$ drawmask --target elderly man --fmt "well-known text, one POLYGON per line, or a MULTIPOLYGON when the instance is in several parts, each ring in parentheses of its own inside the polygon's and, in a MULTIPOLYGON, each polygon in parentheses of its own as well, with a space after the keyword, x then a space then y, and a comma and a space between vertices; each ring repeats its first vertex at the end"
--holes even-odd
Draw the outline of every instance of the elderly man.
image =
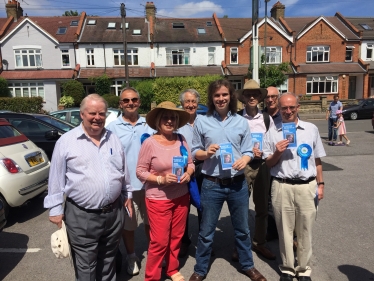
POLYGON ((336 129, 334 129, 335 124, 337 120, 336 110, 341 110, 343 109, 343 105, 342 104, 339 100, 339 96, 338 95, 334 95, 334 99, 330 104, 326 113, 326 120, 328 120, 328 141, 336 141, 337 139, 337 134, 336 129))
POLYGON ((267 165, 271 168, 270 172, 274 179, 271 186, 272 203, 279 236, 279 246, 282 260, 280 281, 292 281, 296 275, 299 281, 310 281, 311 270, 310 263, 312 252, 312 228, 316 215, 318 201, 324 197, 324 186, 321 162, 320 158, 326 156, 317 127, 311 123, 302 121, 297 116, 299 109, 299 104, 296 96, 287 92, 279 98, 279 106, 283 123, 294 123, 296 129, 295 136, 296 148, 288 148, 289 140, 285 139, 282 127, 270 129, 265 136, 264 145, 264 155, 267 165), (297 253, 297 266, 294 267, 293 236, 295 230, 298 242, 297 253))
POLYGON ((274 122, 277 127, 280 125, 281 127, 282 120, 278 106, 279 90, 275 87, 271 86, 267 88, 268 93, 264 100, 266 105, 264 112, 267 112, 272 118, 274 122))
MULTIPOLYGON (((200 99, 200 94, 194 89, 187 89, 180 94, 179 99, 182 106, 184 110, 190 114, 190 119, 188 123, 179 129, 178 128, 178 133, 182 134, 185 138, 190 149, 192 148, 193 129, 195 121, 198 119, 198 115, 196 113, 200 99)), ((179 253, 179 257, 183 257, 187 255, 189 246, 191 243, 189 236, 188 228, 189 220, 187 215, 187 221, 184 235, 182 239, 182 243, 181 248, 179 253)), ((201 176, 201 169, 203 161, 194 160, 195 168, 195 176, 197 179, 199 188, 201 185, 202 180, 201 176)), ((198 210, 198 218, 199 224, 201 219, 201 215, 198 210)))
POLYGON ((140 96, 137 90, 133 88, 124 88, 120 96, 120 107, 122 110, 123 114, 107 126, 107 129, 113 132, 120 139, 125 152, 127 162, 131 180, 131 185, 133 189, 132 196, 134 215, 132 218, 127 215, 125 217, 125 223, 122 235, 127 254, 127 273, 132 276, 139 274, 139 268, 138 264, 139 260, 135 253, 135 241, 134 234, 141 218, 144 223, 145 233, 149 242, 149 225, 145 203, 145 191, 141 182, 136 176, 136 167, 141 144, 141 136, 145 133, 153 134, 153 130, 146 124, 145 118, 139 116, 138 111, 141 104, 140 96))
MULTIPOLYGON (((277 257, 266 247, 266 240, 268 213, 268 206, 270 183, 270 174, 269 169, 262 158, 262 152, 259 148, 253 147, 254 159, 245 167, 245 175, 249 190, 253 190, 253 199, 255 206, 256 215, 255 220, 255 233, 253 239, 252 249, 259 254, 268 259, 273 260, 277 257)), ((242 90, 236 91, 238 100, 245 104, 245 108, 238 113, 247 119, 250 128, 250 132, 254 134, 261 134, 262 136, 261 141, 268 130, 274 127, 274 123, 269 114, 258 109, 258 104, 263 101, 267 94, 267 89, 260 88, 259 84, 254 80, 251 79, 246 82, 242 90)), ((237 256, 235 251, 232 258, 236 262, 237 256)))
POLYGON ((49 209, 49 220, 60 228, 64 218, 71 247, 76 279, 80 281, 95 280, 116 280, 115 267, 115 257, 117 252, 124 220, 123 207, 125 201, 131 216, 132 212, 131 201, 131 186, 123 149, 120 140, 111 132, 104 128, 108 103, 100 96, 96 94, 92 94, 83 99, 80 109, 82 122, 79 126, 63 135, 56 144, 53 155, 49 177, 48 194, 45 199, 44 206, 49 209), (65 195, 67 200, 64 208, 63 204, 65 195))

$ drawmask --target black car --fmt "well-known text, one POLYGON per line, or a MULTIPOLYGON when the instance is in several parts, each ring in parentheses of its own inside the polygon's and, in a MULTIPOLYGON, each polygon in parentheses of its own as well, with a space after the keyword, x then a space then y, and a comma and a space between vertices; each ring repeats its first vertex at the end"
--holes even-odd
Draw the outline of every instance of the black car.
POLYGON ((43 149, 47 155, 51 160, 54 147, 56 142, 62 134, 74 128, 75 128, 72 124, 65 122, 51 116, 40 114, 11 113, 0 113, 0 118, 4 118, 8 120, 14 127, 23 133, 33 142, 39 147, 43 149))
POLYGON ((372 118, 374 110, 374 98, 367 98, 369 99, 365 99, 358 101, 360 102, 356 105, 348 105, 343 107, 343 111, 342 112, 344 119, 348 119, 355 120, 359 118, 361 119, 365 119, 372 118))
POLYGON ((0 232, 2 231, 5 226, 7 222, 5 216, 5 207, 0 199, 0 232))

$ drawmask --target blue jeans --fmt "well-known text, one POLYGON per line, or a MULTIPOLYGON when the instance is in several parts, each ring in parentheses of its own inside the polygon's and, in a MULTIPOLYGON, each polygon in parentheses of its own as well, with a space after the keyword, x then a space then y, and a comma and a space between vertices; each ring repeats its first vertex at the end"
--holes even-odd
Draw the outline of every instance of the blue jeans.
POLYGON ((328 120, 328 139, 329 141, 333 140, 336 141, 337 139, 337 134, 336 129, 333 128, 335 123, 336 123, 337 119, 338 118, 329 117, 328 120))
POLYGON ((223 204, 226 200, 228 206, 235 235, 235 242, 239 257, 239 261, 243 271, 245 271, 254 267, 251 245, 250 232, 248 222, 249 200, 249 196, 247 184, 245 180, 228 185, 221 185, 209 180, 204 179, 201 190, 202 220, 200 225, 200 229, 196 253, 196 264, 193 271, 201 276, 205 276, 208 270, 215 231, 216 227, 223 204))

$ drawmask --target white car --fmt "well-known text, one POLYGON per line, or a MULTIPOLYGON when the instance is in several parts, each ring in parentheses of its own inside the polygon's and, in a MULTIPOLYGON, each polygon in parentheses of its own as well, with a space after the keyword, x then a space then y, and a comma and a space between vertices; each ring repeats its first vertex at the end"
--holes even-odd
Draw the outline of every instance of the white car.
POLYGON ((0 200, 4 208, 6 218, 9 212, 9 207, 16 207, 21 206, 28 201, 46 190, 48 186, 48 179, 50 166, 50 162, 44 151, 38 147, 23 134, 13 127, 6 119, 0 118, 0 200))

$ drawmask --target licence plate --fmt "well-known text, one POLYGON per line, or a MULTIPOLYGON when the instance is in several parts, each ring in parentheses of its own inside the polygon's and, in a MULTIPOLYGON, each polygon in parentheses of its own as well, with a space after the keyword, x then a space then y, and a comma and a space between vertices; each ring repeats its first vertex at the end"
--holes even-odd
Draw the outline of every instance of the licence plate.
POLYGON ((33 167, 44 162, 44 158, 43 158, 41 153, 40 152, 35 155, 31 156, 27 158, 26 159, 26 160, 31 168, 32 167, 33 167))

